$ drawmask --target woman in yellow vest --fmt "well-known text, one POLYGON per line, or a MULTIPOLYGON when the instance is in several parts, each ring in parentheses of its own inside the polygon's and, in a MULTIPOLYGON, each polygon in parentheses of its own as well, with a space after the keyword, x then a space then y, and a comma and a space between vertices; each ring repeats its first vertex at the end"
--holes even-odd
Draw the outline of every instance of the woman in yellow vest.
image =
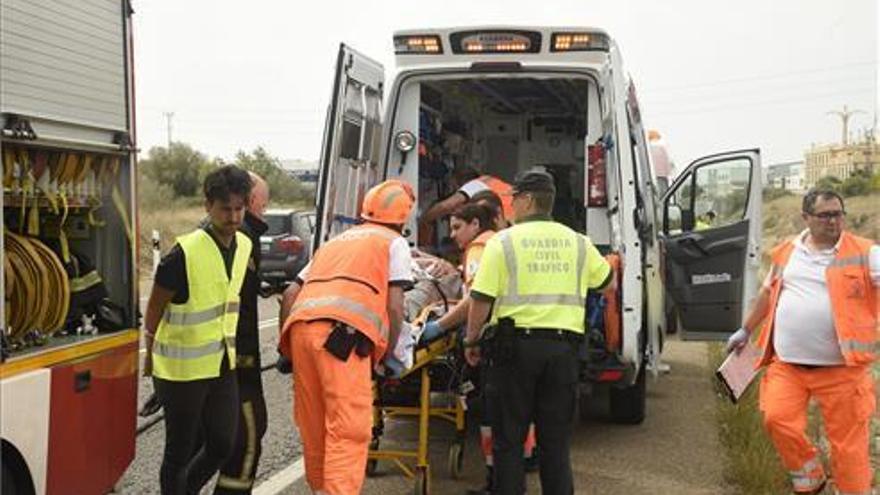
POLYGON ((165 413, 165 446, 160 475, 161 493, 165 495, 197 493, 218 470, 231 451, 237 429, 239 400, 234 368, 236 361, 235 339, 239 310, 240 293, 252 247, 251 239, 239 232, 252 183, 247 172, 235 166, 224 166, 209 173, 204 182, 205 206, 210 220, 205 226, 178 238, 177 243, 160 263, 146 310, 144 328, 146 353, 143 373, 152 377, 156 393, 165 413), (204 437, 204 447, 194 452, 201 433, 204 437))

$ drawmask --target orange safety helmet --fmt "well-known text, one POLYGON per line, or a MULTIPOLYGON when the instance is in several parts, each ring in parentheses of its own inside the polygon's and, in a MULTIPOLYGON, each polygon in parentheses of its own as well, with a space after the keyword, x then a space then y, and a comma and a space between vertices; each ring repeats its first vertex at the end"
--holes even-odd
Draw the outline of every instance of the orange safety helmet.
POLYGON ((411 187, 408 183, 399 180, 392 179, 383 182, 371 188, 365 195, 362 206, 361 217, 366 220, 379 223, 395 225, 400 225, 405 223, 411 212, 415 201, 415 196, 411 187))

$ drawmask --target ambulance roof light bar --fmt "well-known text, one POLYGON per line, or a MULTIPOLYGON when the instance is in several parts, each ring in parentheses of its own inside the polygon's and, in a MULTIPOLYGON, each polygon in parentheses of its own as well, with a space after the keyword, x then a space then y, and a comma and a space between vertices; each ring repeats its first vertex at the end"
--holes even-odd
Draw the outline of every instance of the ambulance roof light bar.
POLYGON ((557 32, 552 35, 550 48, 551 52, 593 51, 609 51, 610 47, 608 36, 603 33, 581 32, 557 32))
POLYGON ((508 30, 477 30, 455 32, 450 34, 450 41, 452 52, 456 54, 493 54, 516 53, 536 53, 540 51, 541 45, 541 33, 532 31, 508 30))
POLYGON ((394 37, 395 54, 399 55, 403 54, 410 55, 438 55, 443 53, 440 36, 436 35, 401 35, 394 37))

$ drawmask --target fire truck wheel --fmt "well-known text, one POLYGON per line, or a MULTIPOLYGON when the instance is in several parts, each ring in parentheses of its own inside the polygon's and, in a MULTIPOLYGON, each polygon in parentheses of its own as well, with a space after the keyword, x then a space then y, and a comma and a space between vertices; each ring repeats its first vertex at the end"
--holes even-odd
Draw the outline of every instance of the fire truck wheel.
POLYGON ((2 464, 2 477, 0 477, 0 493, 4 494, 17 495, 23 494, 25 492, 20 491, 17 484, 17 478, 12 470, 6 464, 2 464))

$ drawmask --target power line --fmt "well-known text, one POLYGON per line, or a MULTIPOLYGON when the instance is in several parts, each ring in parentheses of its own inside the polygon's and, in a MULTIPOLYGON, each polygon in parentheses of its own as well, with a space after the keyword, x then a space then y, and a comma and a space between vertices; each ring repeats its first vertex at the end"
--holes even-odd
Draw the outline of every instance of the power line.
MULTIPOLYGON (((732 102, 727 104, 704 107, 699 107, 688 109, 665 111, 655 111, 650 113, 666 115, 688 115, 732 109, 747 108, 757 106, 768 106, 782 104, 802 103, 820 98, 835 97, 841 98, 850 97, 854 95, 873 94, 876 88, 866 88, 868 89, 854 90, 843 95, 838 91, 828 93, 808 95, 804 95, 797 98, 786 98, 747 102, 732 102)), ((645 109, 651 109, 651 105, 645 105, 645 109)))
POLYGON ((690 89, 701 87, 716 86, 727 84, 784 78, 799 75, 832 71, 850 67, 872 66, 877 67, 877 61, 871 61, 869 62, 862 62, 833 66, 781 73, 728 79, 712 81, 676 86, 663 86, 652 88, 646 88, 641 91, 648 93, 653 92, 674 91, 690 89))

